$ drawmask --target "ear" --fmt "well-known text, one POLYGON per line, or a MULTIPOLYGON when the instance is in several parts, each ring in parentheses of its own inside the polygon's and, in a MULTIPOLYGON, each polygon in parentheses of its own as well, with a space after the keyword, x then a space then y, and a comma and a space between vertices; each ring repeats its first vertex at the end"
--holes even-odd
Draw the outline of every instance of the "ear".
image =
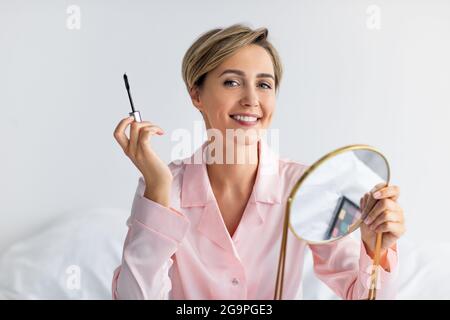
POLYGON ((201 113, 202 111, 202 103, 200 97, 200 89, 196 86, 195 85, 189 90, 189 94, 191 98, 193 104, 201 113))

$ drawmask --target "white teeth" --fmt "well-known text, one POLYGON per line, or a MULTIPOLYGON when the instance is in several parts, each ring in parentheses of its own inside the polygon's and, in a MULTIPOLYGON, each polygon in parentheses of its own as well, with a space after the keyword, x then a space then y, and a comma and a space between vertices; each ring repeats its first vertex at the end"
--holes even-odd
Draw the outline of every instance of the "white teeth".
POLYGON ((237 120, 241 121, 250 122, 254 122, 258 120, 258 118, 250 116, 233 115, 232 117, 237 120))

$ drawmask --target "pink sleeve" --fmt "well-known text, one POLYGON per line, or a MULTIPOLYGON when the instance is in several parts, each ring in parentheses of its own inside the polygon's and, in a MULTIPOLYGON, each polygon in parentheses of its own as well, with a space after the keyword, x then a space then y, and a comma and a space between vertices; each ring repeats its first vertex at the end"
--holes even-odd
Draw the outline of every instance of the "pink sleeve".
POLYGON ((172 257, 185 235, 189 227, 189 221, 183 214, 172 208, 167 208, 143 196, 145 185, 144 179, 140 177, 138 186, 133 203, 130 216, 127 222, 129 228, 124 244, 121 264, 114 272, 112 284, 112 293, 113 299, 168 299, 168 295, 171 288, 171 283, 168 273, 173 262, 172 257))
MULTIPOLYGON (((367 299, 370 285, 370 276, 372 268, 372 259, 368 255, 362 242, 348 236, 339 240, 329 244, 317 245, 309 245, 313 253, 314 267, 315 274, 335 292, 339 296, 344 299, 367 299)), ((398 271, 398 260, 397 251, 392 248, 388 248, 387 258, 389 265, 389 272, 379 267, 376 299, 382 300, 387 299, 395 299, 396 295, 396 284, 395 282, 398 271)))

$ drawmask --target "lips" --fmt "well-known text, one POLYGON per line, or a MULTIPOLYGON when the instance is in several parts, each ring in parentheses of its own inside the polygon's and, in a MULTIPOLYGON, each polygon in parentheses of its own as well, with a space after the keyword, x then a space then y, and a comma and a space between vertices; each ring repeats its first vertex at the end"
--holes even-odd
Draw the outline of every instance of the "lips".
POLYGON ((252 126, 256 125, 261 117, 259 115, 249 114, 234 114, 229 116, 231 118, 238 123, 243 126, 252 126))
POLYGON ((250 117, 259 118, 263 117, 258 114, 248 113, 233 113, 235 114, 230 114, 230 117, 240 116, 245 117, 250 117))

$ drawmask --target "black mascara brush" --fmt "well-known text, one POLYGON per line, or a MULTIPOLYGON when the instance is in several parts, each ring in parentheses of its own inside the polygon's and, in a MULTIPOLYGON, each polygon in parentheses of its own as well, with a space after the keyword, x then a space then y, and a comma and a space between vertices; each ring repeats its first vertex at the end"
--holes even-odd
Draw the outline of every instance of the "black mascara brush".
POLYGON ((136 122, 142 122, 140 112, 134 109, 134 106, 130 91, 130 88, 127 76, 125 73, 123 76, 125 84, 125 85, 128 95, 132 111, 132 112, 129 113, 130 116, 133 116, 136 122))

